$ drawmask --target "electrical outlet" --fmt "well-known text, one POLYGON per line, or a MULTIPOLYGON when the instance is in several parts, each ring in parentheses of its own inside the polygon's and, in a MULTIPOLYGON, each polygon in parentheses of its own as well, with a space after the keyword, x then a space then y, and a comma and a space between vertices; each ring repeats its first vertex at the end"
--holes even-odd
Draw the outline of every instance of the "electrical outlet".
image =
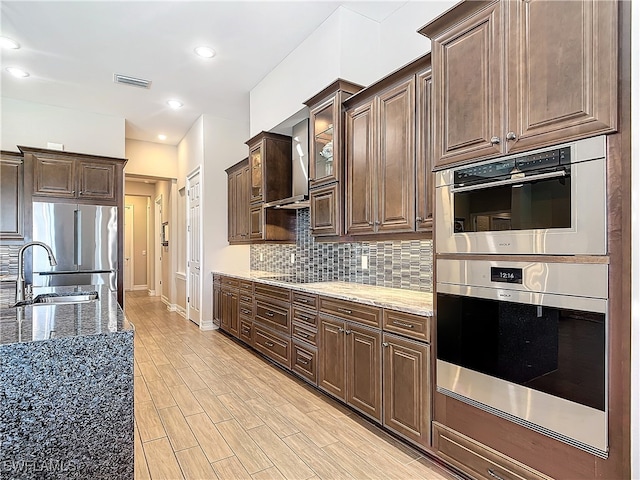
POLYGON ((362 269, 368 269, 368 258, 366 255, 362 255, 361 258, 361 265, 362 269))
POLYGON ((263 261, 264 259, 264 255, 265 254, 261 253, 259 255, 259 261, 263 261))
POLYGON ((295 253, 291 253, 291 262, 292 264, 295 263, 295 253))

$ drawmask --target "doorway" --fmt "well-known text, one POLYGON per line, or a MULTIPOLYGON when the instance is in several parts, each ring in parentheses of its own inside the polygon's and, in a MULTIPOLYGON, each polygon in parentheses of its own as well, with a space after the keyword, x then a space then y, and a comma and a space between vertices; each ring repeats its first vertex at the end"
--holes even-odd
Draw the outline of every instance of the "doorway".
POLYGON ((129 291, 133 290, 134 282, 134 273, 135 263, 133 260, 134 238, 134 206, 128 203, 125 207, 124 234, 125 234, 124 257, 124 290, 129 291))
POLYGON ((162 238, 162 225, 163 221, 162 212, 163 197, 160 195, 155 198, 154 223, 154 227, 155 231, 154 235, 155 255, 154 269, 155 273, 154 278, 155 279, 154 286, 156 296, 162 296, 162 257, 163 253, 162 238))
POLYGON ((187 318, 200 326, 201 324, 201 294, 202 290, 201 267, 201 211, 200 207, 201 203, 201 176, 199 167, 187 177, 188 206, 187 225, 187 259, 187 318))

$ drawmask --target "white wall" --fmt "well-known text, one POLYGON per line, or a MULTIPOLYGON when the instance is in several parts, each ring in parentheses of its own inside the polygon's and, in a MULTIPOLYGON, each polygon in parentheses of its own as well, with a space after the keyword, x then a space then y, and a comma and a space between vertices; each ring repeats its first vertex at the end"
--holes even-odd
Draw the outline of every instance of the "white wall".
POLYGON ((106 115, 24 101, 1 96, 0 101, 1 145, 1 149, 18 152, 17 145, 48 149, 47 142, 62 143, 65 151, 121 158, 125 157, 125 118, 106 115))
POLYGON ((249 270, 250 265, 249 245, 228 246, 227 236, 227 176, 224 170, 248 156, 248 148, 244 142, 249 139, 249 122, 235 122, 204 114, 204 161, 203 178, 205 187, 202 191, 204 206, 202 232, 204 237, 202 267, 203 276, 202 309, 203 325, 212 326, 213 317, 212 304, 213 292, 210 271, 223 269, 230 270, 249 270))
POLYGON ((177 147, 178 153, 178 174, 177 176, 178 182, 177 186, 179 190, 185 186, 187 175, 197 167, 202 165, 204 161, 204 122, 201 115, 194 123, 183 139, 180 142, 177 147))
POLYGON ((163 144, 130 139, 126 139, 125 144, 125 154, 128 161, 125 167, 125 175, 140 175, 165 178, 177 178, 178 174, 178 150, 177 146, 163 144))

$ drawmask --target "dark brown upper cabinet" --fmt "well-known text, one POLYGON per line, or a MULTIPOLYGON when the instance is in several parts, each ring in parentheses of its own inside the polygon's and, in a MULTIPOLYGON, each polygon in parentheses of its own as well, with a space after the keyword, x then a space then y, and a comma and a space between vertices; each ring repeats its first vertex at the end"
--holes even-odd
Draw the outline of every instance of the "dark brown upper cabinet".
POLYGON ((31 220, 30 211, 31 181, 31 168, 25 165, 25 161, 22 154, 2 150, 0 154, 0 203, 2 207, 0 213, 0 239, 3 244, 23 243, 29 239, 31 220))
POLYGON ((230 167, 226 170, 228 183, 228 240, 230 244, 240 244, 250 242, 250 211, 249 207, 250 189, 250 172, 248 158, 230 167))
POLYGON ((54 151, 27 147, 19 147, 24 154, 25 158, 31 158, 33 165, 33 196, 90 201, 94 203, 116 205, 118 199, 117 184, 123 177, 124 159, 54 151))
POLYGON ((518 1, 495 0, 478 2, 462 2, 418 31, 432 39, 433 80, 434 164, 436 168, 527 150, 594 135, 613 132, 617 127, 617 8, 617 2, 589 0, 551 2, 543 0, 518 1))
MULTIPOLYGON (((416 93, 417 75, 423 76, 430 65, 430 56, 426 55, 400 69, 352 97, 346 101, 345 208, 346 235, 415 232, 417 228, 416 215, 416 119, 428 112, 421 112, 417 115, 416 93)), ((421 196, 432 194, 425 190, 431 186, 428 180, 422 186, 421 196)), ((421 148, 428 149, 428 135, 421 137, 421 148)), ((420 161, 428 161, 429 155, 425 154, 420 161)), ((422 91, 418 96, 421 101, 425 95, 422 91)), ((423 218, 428 218, 429 212, 425 212, 423 218)), ((425 89, 424 85, 420 83, 418 88, 425 89)), ((425 124, 422 118, 420 125, 425 124)))
POLYGON ((249 148, 250 186, 250 203, 262 202, 266 203, 290 197, 292 192, 292 142, 289 136, 266 132, 261 132, 246 142, 249 148))
POLYGON ((311 188, 342 180, 343 172, 344 112, 342 104, 347 98, 361 90, 362 86, 340 79, 339 79, 305 102, 310 110, 310 142, 309 183, 311 188))
POLYGON ((432 130, 432 81, 431 69, 430 65, 416 75, 416 204, 416 232, 433 232, 434 177, 432 161, 433 157, 432 140, 433 135, 432 130))

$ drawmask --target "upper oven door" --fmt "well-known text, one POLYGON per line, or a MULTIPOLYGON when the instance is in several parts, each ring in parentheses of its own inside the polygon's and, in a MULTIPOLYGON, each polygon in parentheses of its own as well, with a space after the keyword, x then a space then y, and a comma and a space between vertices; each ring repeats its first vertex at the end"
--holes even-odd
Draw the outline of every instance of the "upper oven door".
POLYGON ((571 164, 561 169, 510 175, 508 171, 494 179, 468 184, 455 183, 461 176, 457 171, 478 171, 481 175, 488 170, 499 170, 501 165, 518 162, 520 156, 512 156, 468 166, 440 171, 436 175, 436 253, 536 254, 563 255, 602 255, 607 253, 606 236, 606 182, 605 137, 602 136, 531 152, 525 158, 535 158, 550 150, 570 149, 571 164))

